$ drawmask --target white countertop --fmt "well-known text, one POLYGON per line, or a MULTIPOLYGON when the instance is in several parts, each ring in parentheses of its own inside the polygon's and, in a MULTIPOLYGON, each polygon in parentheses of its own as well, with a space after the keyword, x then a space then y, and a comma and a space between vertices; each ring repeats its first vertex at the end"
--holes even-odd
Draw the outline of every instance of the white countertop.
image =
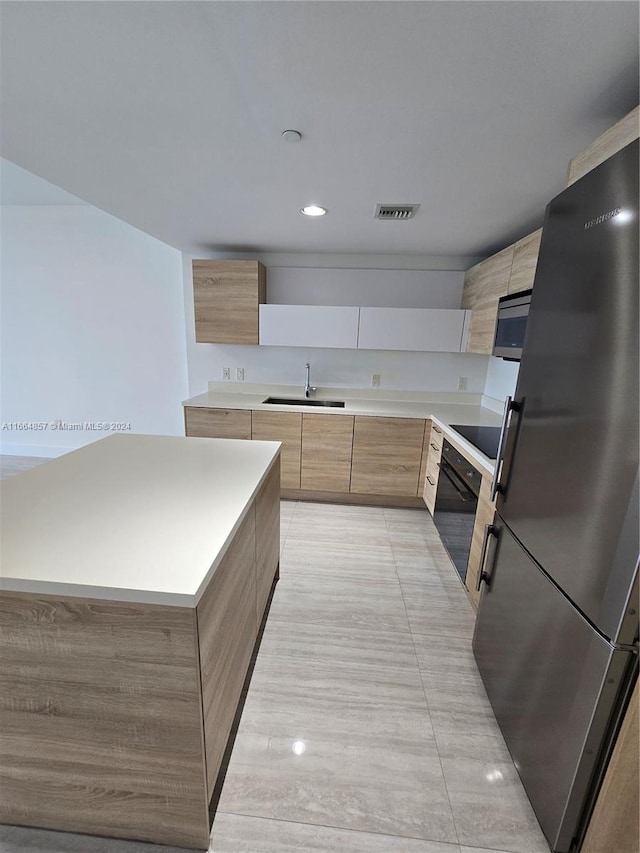
POLYGON ((195 606, 232 539, 281 445, 277 442, 130 435, 113 435, 2 482, 0 589, 190 607, 195 606))
POLYGON ((208 391, 184 401, 183 406, 287 412, 301 412, 328 415, 360 415, 384 417, 431 418, 463 452, 489 472, 493 472, 494 462, 487 457, 451 428, 451 424, 481 426, 500 426, 502 419, 501 413, 481 404, 482 395, 430 392, 398 391, 340 388, 321 388, 312 396, 317 399, 334 399, 346 402, 344 408, 267 404, 263 402, 269 396, 296 398, 303 396, 302 388, 297 386, 251 385, 229 389, 229 383, 211 383, 208 391))

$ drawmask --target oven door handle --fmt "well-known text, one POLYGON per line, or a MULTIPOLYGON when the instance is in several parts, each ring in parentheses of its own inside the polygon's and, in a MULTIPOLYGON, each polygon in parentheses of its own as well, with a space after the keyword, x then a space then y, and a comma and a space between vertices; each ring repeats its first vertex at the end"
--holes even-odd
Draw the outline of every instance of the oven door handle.
POLYGON ((456 490, 463 501, 468 502, 477 498, 472 491, 449 464, 440 462, 440 473, 445 475, 456 490), (463 484, 463 488, 461 488, 456 480, 463 484))

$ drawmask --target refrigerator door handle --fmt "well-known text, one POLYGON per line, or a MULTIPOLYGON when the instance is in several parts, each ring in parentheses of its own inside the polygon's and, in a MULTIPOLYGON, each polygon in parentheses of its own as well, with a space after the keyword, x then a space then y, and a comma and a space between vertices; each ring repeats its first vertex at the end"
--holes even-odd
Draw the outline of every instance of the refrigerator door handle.
POLYGON ((489 541, 490 536, 494 536, 497 540, 498 536, 498 529, 494 524, 485 525, 485 530, 480 562, 480 567, 477 578, 476 587, 476 591, 480 592, 482 582, 489 584, 491 577, 485 570, 485 566, 489 541))
POLYGON ((490 500, 494 501, 498 492, 503 492, 503 486, 500 481, 503 467, 505 446, 510 422, 511 412, 520 410, 519 404, 515 402, 511 396, 507 396, 505 400, 504 411, 499 440, 493 482, 492 480, 490 500))

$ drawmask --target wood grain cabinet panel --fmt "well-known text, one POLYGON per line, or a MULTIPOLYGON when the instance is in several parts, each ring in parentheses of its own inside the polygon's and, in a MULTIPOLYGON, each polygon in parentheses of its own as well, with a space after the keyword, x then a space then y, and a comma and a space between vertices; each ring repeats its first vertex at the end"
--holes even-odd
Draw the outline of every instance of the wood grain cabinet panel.
POLYGON ((274 459, 254 500, 247 506, 240 524, 195 607, 173 606, 2 591, 0 597, 0 822, 160 843, 178 847, 209 849, 209 804, 250 663, 269 590, 279 565, 279 459, 274 459))
POLYGON ((440 470, 439 464, 441 459, 443 435, 440 428, 433 424, 431 430, 427 453, 425 477, 423 483, 423 499, 431 515, 433 515, 435 508, 436 496, 440 470))
POLYGON ((258 440, 272 440, 282 442, 281 455, 281 488, 286 489, 300 489, 301 449, 302 427, 302 413, 294 413, 270 412, 254 410, 252 414, 252 438, 258 440))
POLYGON ((509 294, 527 290, 533 287, 543 229, 538 229, 517 242, 514 246, 513 260, 508 287, 509 294))
POLYGON ((417 419, 355 416, 351 481, 351 492, 365 494, 417 496, 425 427, 425 420, 417 419))
POLYGON ((303 414, 302 437, 301 489, 337 492, 349 492, 350 485, 354 420, 354 416, 338 415, 317 415, 303 414))
POLYGON ((637 682, 622 724, 605 777, 594 808, 581 853, 637 853, 640 848, 639 839, 639 808, 640 794, 638 761, 640 753, 639 744, 639 682, 637 682))
POLYGON ((279 569, 280 537, 280 459, 278 458, 261 487, 256 497, 256 597, 257 623, 260 625, 273 583, 279 569))
POLYGON ((2 795, 0 802, 0 822, 131 839, 149 840, 204 849, 208 843, 208 802, 203 769, 202 717, 194 610, 185 608, 21 593, 3 592, 0 597, 0 625, 2 629, 0 712, 2 795))
POLYGON ((423 445, 419 478, 419 489, 424 487, 425 479, 427 470, 427 466, 429 451, 429 445, 432 432, 432 421, 428 418, 425 422, 425 429, 423 441, 423 445))
POLYGON ((473 310, 467 347, 467 351, 484 354, 492 354, 499 298, 507 294, 515 246, 511 245, 472 268, 465 274, 462 307, 473 310))
POLYGON ((266 302, 266 271, 264 266, 257 261, 237 260, 206 260, 192 261, 196 342, 242 344, 259 344, 259 305, 266 302))
POLYGON ((200 656, 208 796, 211 796, 222 760, 257 635, 255 554, 256 550, 255 527, 255 510, 252 504, 196 608, 200 656))
POLYGON ((604 161, 638 138, 640 129, 640 108, 636 107, 629 113, 599 137, 589 146, 570 161, 565 187, 568 187, 604 161))
POLYGON ((198 437, 221 438, 252 439, 252 419, 250 410, 238 410, 213 408, 185 407, 185 435, 198 437))
POLYGON ((495 512, 495 504, 490 501, 490 492, 492 476, 483 472, 474 525, 465 583, 475 608, 477 609, 480 595, 476 588, 478 576, 482 568, 481 561, 486 526, 493 523, 495 512))

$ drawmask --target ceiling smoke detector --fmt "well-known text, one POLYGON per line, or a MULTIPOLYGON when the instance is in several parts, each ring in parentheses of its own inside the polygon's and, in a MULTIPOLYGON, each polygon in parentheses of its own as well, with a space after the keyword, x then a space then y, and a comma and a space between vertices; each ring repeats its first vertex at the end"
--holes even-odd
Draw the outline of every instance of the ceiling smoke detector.
POLYGON ((290 142, 299 142, 302 138, 302 134, 298 130, 292 129, 287 129, 282 132, 281 136, 284 140, 290 142))
POLYGON ((405 220, 412 219, 415 215, 421 204, 406 204, 400 205, 382 204, 378 204, 373 218, 384 220, 405 220))

